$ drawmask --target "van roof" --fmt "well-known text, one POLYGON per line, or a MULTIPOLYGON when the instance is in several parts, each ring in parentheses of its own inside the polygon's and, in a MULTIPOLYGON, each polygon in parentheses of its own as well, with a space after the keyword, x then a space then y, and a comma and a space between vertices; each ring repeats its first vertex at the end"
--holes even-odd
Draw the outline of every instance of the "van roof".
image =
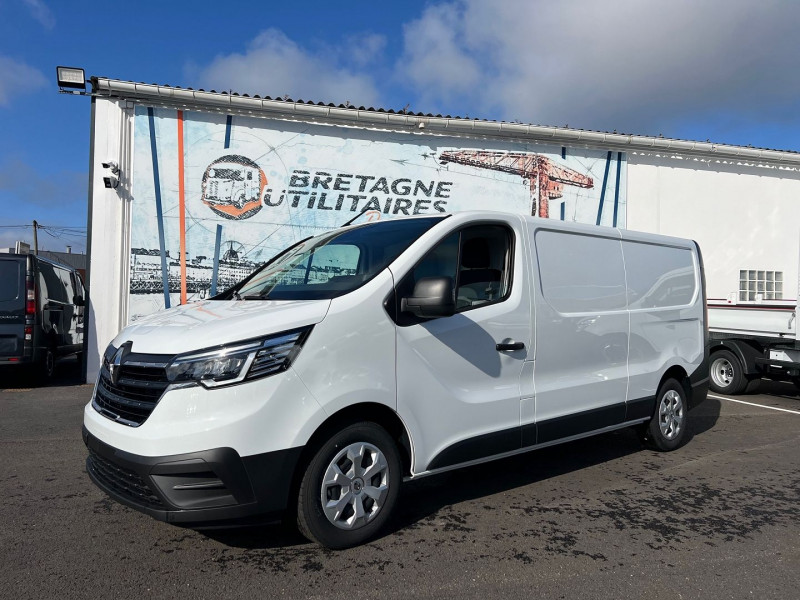
POLYGON ((690 239, 659 234, 649 233, 633 230, 585 224, 544 218, 528 215, 522 215, 500 211, 475 210, 447 214, 461 221, 482 220, 511 215, 522 217, 526 222, 537 226, 555 230, 587 234, 604 235, 626 240, 657 243, 690 248, 694 248, 695 242, 690 239))
POLYGON ((0 254, 0 259, 21 259, 25 260, 29 257, 33 258, 34 260, 43 262, 71 271, 77 271, 74 267, 43 256, 32 254, 23 254, 9 253, 7 254, 0 254))

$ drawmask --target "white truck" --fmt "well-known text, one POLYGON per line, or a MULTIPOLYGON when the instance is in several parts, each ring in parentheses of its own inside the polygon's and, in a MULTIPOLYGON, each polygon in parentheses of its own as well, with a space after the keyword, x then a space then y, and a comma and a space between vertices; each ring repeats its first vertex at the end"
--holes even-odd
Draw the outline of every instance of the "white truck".
POLYGON ((737 394, 745 391, 762 378, 793 382, 800 390, 800 340, 798 336, 797 316, 800 309, 800 280, 796 288, 782 289, 785 283, 780 275, 769 271, 740 271, 739 294, 733 294, 726 300, 708 300, 708 314, 710 346, 710 386, 713 391, 726 394, 737 394), (794 299, 775 299, 784 295, 784 290, 794 295, 794 299))

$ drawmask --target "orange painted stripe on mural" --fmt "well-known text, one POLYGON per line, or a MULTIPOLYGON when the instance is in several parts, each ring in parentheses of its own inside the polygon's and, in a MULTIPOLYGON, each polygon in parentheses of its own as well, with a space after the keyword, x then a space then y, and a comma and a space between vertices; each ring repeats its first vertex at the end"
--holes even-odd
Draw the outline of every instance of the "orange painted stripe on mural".
POLYGON ((186 234, 185 211, 184 167, 183 113, 182 110, 177 111, 178 135, 178 174, 179 208, 180 251, 180 275, 181 279, 180 304, 187 304, 187 281, 186 258, 186 234))

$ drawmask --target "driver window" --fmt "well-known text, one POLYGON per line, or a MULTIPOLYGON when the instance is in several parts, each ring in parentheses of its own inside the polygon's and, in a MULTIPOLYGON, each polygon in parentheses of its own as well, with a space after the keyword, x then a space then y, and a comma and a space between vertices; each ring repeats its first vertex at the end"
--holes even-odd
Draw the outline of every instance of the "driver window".
POLYGON ((427 254, 413 270, 413 282, 414 284, 423 278, 432 277, 449 277, 453 282, 455 287, 455 280, 457 272, 460 233, 457 232, 450 235, 442 241, 427 254))
MULTIPOLYGON (((498 225, 478 225, 450 234, 425 255, 398 287, 398 297, 411 296, 415 285, 421 278, 436 277, 449 277, 454 283, 456 310, 459 312, 483 305, 499 301, 505 298, 510 288, 510 257, 511 235, 506 227, 498 225)), ((404 315, 400 317, 401 324, 411 317, 404 315)))
POLYGON ((459 271, 456 292, 456 308, 460 309, 498 301, 506 296, 509 286, 508 262, 510 245, 510 237, 505 227, 488 225, 465 229, 462 233, 459 271))

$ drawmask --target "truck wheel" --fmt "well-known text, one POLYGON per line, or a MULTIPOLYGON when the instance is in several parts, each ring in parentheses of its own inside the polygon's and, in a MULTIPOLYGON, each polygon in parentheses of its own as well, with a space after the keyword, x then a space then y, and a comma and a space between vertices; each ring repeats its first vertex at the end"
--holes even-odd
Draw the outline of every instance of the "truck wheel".
POLYGON ((644 441, 651 448, 660 451, 670 451, 679 447, 685 438, 687 425, 688 407, 685 390, 679 381, 671 378, 665 381, 659 389, 656 399, 657 400, 655 413, 645 429, 644 441))
POLYGON ((727 350, 718 350, 712 354, 711 358, 710 373, 710 386, 713 391, 720 393, 731 395, 741 393, 748 384, 748 380, 744 375, 742 366, 740 360, 731 352, 727 350))
POLYGON ((350 426, 336 433, 321 446, 308 464, 299 489, 297 512, 298 529, 306 537, 330 549, 341 549, 361 544, 376 535, 389 519, 395 504, 402 478, 399 454, 394 441, 382 427, 370 422, 362 422, 350 426))

